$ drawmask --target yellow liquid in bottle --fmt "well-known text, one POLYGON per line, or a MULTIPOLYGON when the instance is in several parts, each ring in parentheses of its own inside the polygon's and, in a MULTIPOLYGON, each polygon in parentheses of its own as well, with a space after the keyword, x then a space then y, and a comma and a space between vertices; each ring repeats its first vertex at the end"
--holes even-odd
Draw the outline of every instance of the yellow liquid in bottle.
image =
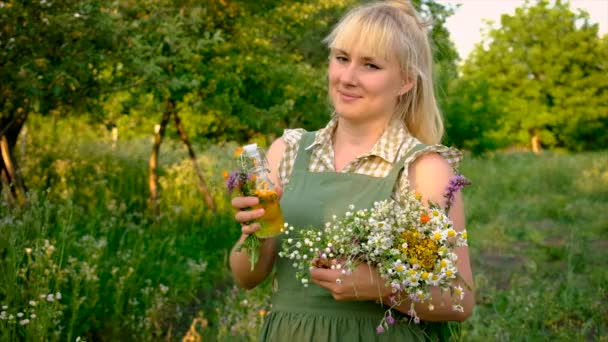
POLYGON ((256 195, 259 199, 259 204, 253 207, 254 209, 261 208, 265 208, 265 213, 258 221, 261 227, 255 234, 260 238, 267 238, 276 236, 281 234, 283 230, 284 222, 279 202, 279 196, 275 190, 261 190, 256 190, 256 195))

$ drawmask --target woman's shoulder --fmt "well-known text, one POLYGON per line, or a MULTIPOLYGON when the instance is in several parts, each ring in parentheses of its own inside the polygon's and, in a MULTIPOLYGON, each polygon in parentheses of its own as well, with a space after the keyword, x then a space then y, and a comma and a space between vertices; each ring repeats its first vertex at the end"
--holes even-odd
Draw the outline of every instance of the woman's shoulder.
POLYGON ((463 159, 463 155, 461 151, 455 148, 446 146, 441 144, 424 144, 414 137, 410 137, 409 141, 406 142, 402 151, 402 156, 406 156, 406 159, 404 163, 407 166, 415 162, 419 164, 422 163, 432 162, 439 158, 444 160, 450 165, 452 169, 457 169, 463 159))
POLYGON ((415 139, 409 143, 404 154, 407 158, 404 162, 404 167, 395 190, 395 197, 400 203, 408 197, 404 194, 413 190, 420 191, 433 198, 437 197, 438 194, 444 190, 451 177, 456 174, 463 157, 462 153, 457 149, 440 144, 424 144, 415 138, 411 139, 415 139))

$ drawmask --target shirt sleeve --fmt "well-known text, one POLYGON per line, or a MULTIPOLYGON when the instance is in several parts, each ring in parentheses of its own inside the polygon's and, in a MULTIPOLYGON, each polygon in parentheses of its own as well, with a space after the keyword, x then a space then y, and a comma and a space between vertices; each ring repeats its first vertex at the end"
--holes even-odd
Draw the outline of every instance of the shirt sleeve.
POLYGON ((430 145, 412 154, 405 162, 404 168, 396 185, 395 184, 394 198, 398 203, 403 204, 407 193, 411 191, 408 176, 409 165, 420 156, 429 153, 437 153, 442 156, 455 171, 456 172, 463 158, 462 152, 454 148, 447 147, 440 144, 436 144, 434 145, 430 145))

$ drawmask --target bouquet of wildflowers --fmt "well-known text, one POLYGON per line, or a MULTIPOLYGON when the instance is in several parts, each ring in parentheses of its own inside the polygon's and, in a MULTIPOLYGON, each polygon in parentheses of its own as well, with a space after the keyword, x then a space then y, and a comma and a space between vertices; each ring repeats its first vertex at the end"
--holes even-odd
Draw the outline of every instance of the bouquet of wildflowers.
POLYGON ((269 178, 269 172, 266 159, 263 151, 253 144, 237 149, 235 156, 238 157, 238 169, 230 174, 226 174, 226 186, 230 194, 236 189, 244 196, 255 196, 259 198, 259 203, 253 206, 252 209, 264 208, 265 211, 263 215, 258 221, 260 228, 253 234, 248 235, 244 242, 238 248, 239 251, 244 248, 249 256, 252 272, 259 258, 258 252, 261 238, 269 238, 274 237, 282 233, 284 226, 283 218, 279 202, 279 194, 269 178))
MULTIPOLYGON (((255 196, 256 180, 254 175, 248 173, 254 167, 250 158, 246 158, 243 154, 243 147, 238 147, 234 154, 234 155, 238 162, 238 169, 228 174, 227 171, 224 175, 226 185, 229 195, 236 190, 243 196, 255 196)), ((237 247, 238 252, 245 248, 250 260, 250 269, 253 270, 259 258, 258 252, 259 254, 260 239, 254 234, 249 234, 243 243, 237 247)))
MULTIPOLYGON (((413 303, 408 314, 418 323, 419 319, 414 308, 414 303, 422 303, 431 299, 430 288, 436 286, 451 293, 454 299, 453 310, 462 310, 460 302, 464 297, 464 289, 460 286, 453 286, 453 282, 459 277, 455 263, 458 256, 453 252, 455 247, 467 245, 466 231, 456 231, 447 214, 455 192, 470 182, 460 175, 451 180, 445 195, 448 205, 446 211, 432 202, 428 208, 421 201, 420 195, 408 192, 404 207, 392 200, 375 202, 372 208, 355 211, 352 205, 342 218, 334 217, 321 228, 296 230, 290 225, 285 232, 288 236, 283 242, 279 256, 293 260, 293 266, 297 269, 296 276, 306 287, 309 283, 309 267, 341 269, 344 275, 353 271, 358 264, 366 263, 377 268, 380 275, 392 290, 393 294, 390 298, 390 305, 376 331, 381 332, 396 320, 392 317, 391 309, 409 299, 413 303)), ((434 308, 429 303, 429 310, 434 308)))

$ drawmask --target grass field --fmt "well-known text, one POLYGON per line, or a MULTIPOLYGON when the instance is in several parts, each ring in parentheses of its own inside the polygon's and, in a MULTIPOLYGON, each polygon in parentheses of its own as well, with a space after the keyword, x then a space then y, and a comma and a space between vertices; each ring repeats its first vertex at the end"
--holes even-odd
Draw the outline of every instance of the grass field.
MULTIPOLYGON (((152 217, 147 210, 147 160, 151 147, 151 137, 121 142, 112 149, 109 133, 78 121, 31 118, 27 136, 17 149, 24 176, 30 189, 28 204, 22 208, 10 204, 3 195, 0 207, 0 340, 35 340, 179 340, 199 334, 206 340, 252 340, 267 309, 268 285, 247 293, 234 288, 227 270, 227 254, 238 233, 223 188, 222 170, 230 169, 230 157, 236 145, 197 147, 200 162, 219 208, 218 215, 209 213, 196 187, 196 180, 184 148, 170 139, 161 147, 161 217, 152 217)), ((467 217, 478 304, 472 317, 462 325, 463 341, 540 341, 569 340, 608 341, 608 178, 608 152, 575 154, 544 153, 538 156, 525 153, 493 154, 480 158, 467 158, 459 170, 475 183, 465 190, 467 217)))

